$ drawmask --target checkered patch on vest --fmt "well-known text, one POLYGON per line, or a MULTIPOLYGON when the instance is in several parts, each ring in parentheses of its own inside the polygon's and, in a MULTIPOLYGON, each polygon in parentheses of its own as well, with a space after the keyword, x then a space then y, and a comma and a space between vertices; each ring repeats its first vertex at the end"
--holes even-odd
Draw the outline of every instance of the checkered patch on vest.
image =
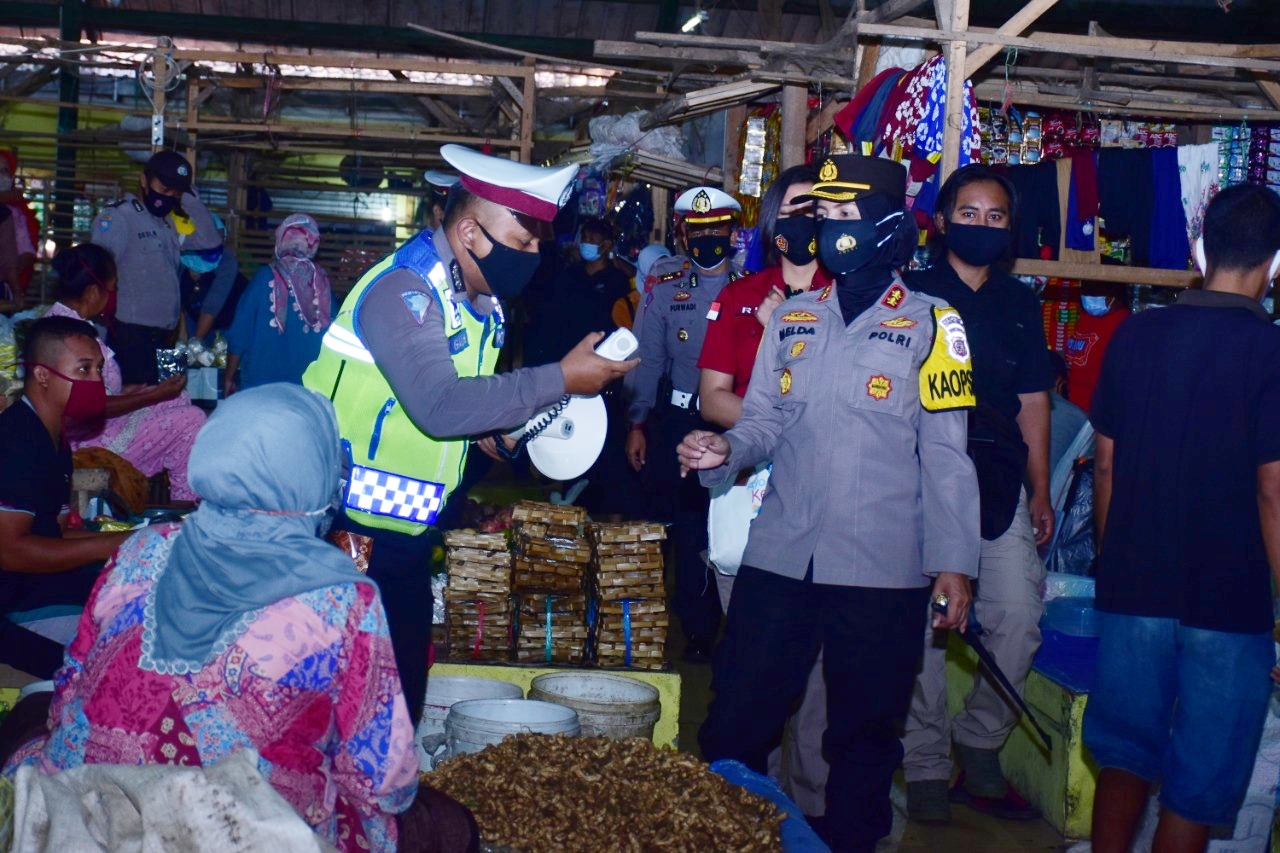
POLYGON ((421 480, 353 464, 350 482, 345 499, 345 506, 351 509, 429 525, 434 523, 443 502, 446 487, 442 484, 421 480))

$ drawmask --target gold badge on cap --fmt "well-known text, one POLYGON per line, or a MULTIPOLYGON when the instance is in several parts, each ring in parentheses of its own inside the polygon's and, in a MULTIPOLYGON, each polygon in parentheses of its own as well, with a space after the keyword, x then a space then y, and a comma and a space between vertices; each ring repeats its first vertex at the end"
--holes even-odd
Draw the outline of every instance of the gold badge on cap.
POLYGON ((693 212, 700 214, 704 214, 710 211, 712 207, 710 196, 705 190, 700 190, 695 196, 691 205, 693 212))
POLYGON ((683 328, 680 328, 677 333, 677 337, 680 342, 686 342, 689 338, 689 334, 687 330, 683 328))
POLYGON ((852 235, 846 234, 839 237, 836 242, 835 247, 837 251, 842 253, 854 250, 857 246, 857 241, 852 235))
POLYGON ((819 180, 825 182, 835 181, 838 176, 838 170, 836 165, 831 159, 827 159, 823 164, 819 172, 819 180))

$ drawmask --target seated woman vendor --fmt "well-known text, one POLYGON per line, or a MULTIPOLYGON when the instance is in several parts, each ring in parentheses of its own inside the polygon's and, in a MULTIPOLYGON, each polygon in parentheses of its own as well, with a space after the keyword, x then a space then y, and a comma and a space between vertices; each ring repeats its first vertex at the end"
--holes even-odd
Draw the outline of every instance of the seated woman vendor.
POLYGON ((29 327, 21 356, 26 370, 22 398, 0 413, 0 662, 45 680, 63 663, 63 646, 22 627, 12 615, 58 604, 84 605, 104 563, 126 534, 98 534, 63 529, 70 493, 72 462, 68 439, 77 434, 99 428, 103 414, 102 359, 92 325, 61 317, 40 319, 29 327))
MULTIPOLYGON (((176 376, 157 385, 123 385, 119 366, 112 350, 100 341, 99 345, 104 360, 103 375, 108 395, 105 424, 100 434, 71 442, 74 451, 87 447, 101 447, 123 457, 148 478, 168 471, 170 495, 175 501, 193 501, 196 497, 188 482, 187 467, 192 444, 207 416, 182 393, 186 382, 185 375, 176 376)), ((64 249, 51 261, 56 279, 57 302, 46 312, 46 316, 61 316, 87 321, 104 313, 116 288, 116 265, 110 252, 101 246, 86 243, 64 249)))
MULTIPOLYGON (((210 765, 241 748, 257 749, 261 774, 314 830, 342 851, 416 849, 397 817, 415 802, 418 780, 413 735, 377 586, 358 572, 350 558, 316 534, 338 494, 341 463, 337 419, 328 400, 300 386, 273 383, 240 393, 219 406, 195 441, 190 462, 191 482, 203 501, 183 524, 145 528, 122 545, 90 601, 56 682, 47 736, 21 747, 5 767, 6 774, 31 761, 48 774, 91 763, 210 765)), ((426 808, 431 831, 460 826, 463 843, 433 849, 464 850, 476 837, 469 813, 452 801, 424 790, 407 818, 426 808)))

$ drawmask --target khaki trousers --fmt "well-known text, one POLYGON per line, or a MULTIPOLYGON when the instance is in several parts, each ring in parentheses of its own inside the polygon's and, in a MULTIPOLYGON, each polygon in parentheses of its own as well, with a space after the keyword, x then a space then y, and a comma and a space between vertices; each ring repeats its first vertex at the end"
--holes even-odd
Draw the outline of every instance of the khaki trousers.
MULTIPOLYGON (((1017 710, 981 668, 961 711, 952 719, 947 709, 946 665, 947 632, 927 631, 922 671, 917 679, 903 739, 905 777, 907 781, 950 780, 952 771, 952 740, 965 746, 988 749, 1000 749, 1017 720, 1017 710)), ((1043 611, 1044 566, 1037 553, 1024 489, 1010 529, 994 541, 982 541, 978 580, 973 611, 982 628, 982 640, 1020 696, 1042 636, 1038 624, 1043 611)))

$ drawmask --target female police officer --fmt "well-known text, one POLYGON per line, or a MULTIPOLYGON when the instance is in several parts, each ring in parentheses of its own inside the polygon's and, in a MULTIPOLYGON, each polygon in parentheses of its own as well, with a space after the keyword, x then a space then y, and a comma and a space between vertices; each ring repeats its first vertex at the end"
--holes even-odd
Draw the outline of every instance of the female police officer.
POLYGON ((774 459, 770 489, 752 529, 730 603, 728 623, 713 675, 714 699, 699 738, 704 759, 735 758, 761 772, 821 645, 828 692, 828 725, 823 744, 831 767, 822 829, 835 850, 870 851, 891 828, 889 786, 902 754, 896 732, 906 714, 921 653, 930 588, 951 598, 949 613, 935 618, 939 627, 963 628, 979 552, 978 494, 973 465, 966 455, 966 407, 973 404, 971 370, 962 320, 941 301, 908 291, 893 269, 914 243, 915 229, 905 206, 905 169, 884 159, 845 155, 824 162, 816 185, 819 258, 836 277, 835 286, 792 298, 774 314, 766 330, 738 424, 723 435, 695 430, 677 449, 683 472, 699 468, 704 486, 716 485, 764 459, 774 459))

